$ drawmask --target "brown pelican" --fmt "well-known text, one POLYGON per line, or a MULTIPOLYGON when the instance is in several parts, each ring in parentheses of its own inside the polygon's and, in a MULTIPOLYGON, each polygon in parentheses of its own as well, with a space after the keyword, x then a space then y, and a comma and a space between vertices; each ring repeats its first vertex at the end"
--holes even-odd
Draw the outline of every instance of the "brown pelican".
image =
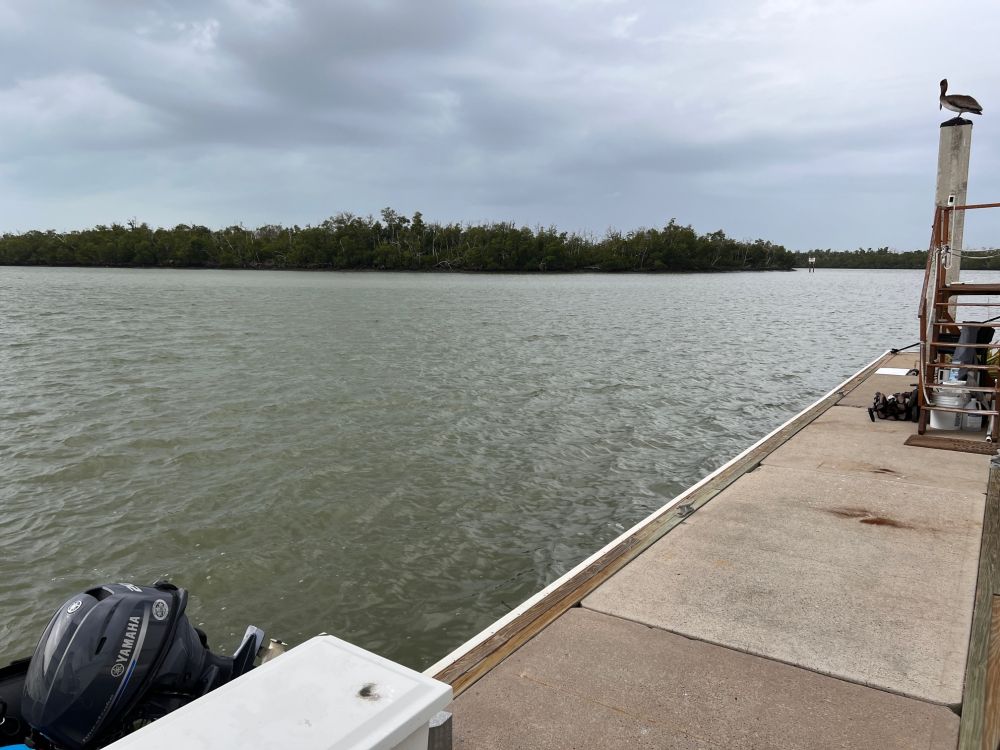
POLYGON ((964 113, 970 113, 980 115, 982 114, 982 108, 976 100, 970 96, 959 94, 947 94, 948 80, 943 78, 940 82, 941 93, 939 100, 939 109, 944 108, 959 113, 959 116, 964 113))

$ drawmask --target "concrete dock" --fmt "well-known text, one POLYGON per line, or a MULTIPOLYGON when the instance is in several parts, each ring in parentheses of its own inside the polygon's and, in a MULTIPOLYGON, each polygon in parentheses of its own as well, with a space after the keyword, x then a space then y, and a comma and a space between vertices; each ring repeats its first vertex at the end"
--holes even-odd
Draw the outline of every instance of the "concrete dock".
MULTIPOLYGON (((512 653, 481 670, 453 703, 455 748, 474 750, 529 748, 956 748, 976 587, 990 456, 903 444, 917 430, 914 422, 870 421, 867 411, 875 391, 907 391, 916 377, 878 374, 871 367, 866 375, 834 395, 781 440, 764 441, 761 454, 673 520, 669 528, 617 570, 523 637, 508 626, 502 641, 512 653)), ((882 367, 915 367, 916 354, 884 357, 882 367)), ((476 658, 489 664, 487 641, 476 658)))

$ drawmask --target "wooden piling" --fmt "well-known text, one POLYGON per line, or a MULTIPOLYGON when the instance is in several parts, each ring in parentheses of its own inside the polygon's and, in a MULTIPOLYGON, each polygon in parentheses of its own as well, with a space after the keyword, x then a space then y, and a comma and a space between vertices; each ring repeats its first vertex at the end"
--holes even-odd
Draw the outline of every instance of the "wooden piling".
POLYGON ((975 604, 967 662, 960 729, 959 750, 996 750, 1000 745, 1000 455, 991 460, 986 502, 975 604))
MULTIPOLYGON (((972 133, 973 124, 959 117, 942 124, 940 133, 935 205, 942 208, 966 205, 972 133)), ((954 211, 946 241, 956 253, 946 274, 948 284, 959 279, 961 260, 960 252, 963 247, 964 219, 964 211, 954 211)))

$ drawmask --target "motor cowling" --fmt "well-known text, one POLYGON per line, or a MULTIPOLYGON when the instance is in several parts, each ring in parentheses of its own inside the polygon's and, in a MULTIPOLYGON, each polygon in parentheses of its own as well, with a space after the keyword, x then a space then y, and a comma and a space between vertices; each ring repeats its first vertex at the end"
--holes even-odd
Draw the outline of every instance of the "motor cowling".
POLYGON ((39 640, 26 675, 21 707, 23 718, 42 739, 58 749, 79 750, 99 747, 228 681, 233 675, 233 659, 214 655, 208 650, 205 636, 191 625, 186 617, 187 591, 161 581, 149 587, 117 582, 93 588, 64 601, 39 640))

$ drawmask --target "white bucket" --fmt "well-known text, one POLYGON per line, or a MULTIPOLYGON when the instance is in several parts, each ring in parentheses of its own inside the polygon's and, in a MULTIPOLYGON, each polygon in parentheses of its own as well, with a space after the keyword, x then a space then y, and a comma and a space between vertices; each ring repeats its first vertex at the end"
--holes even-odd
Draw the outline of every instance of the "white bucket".
MULTIPOLYGON (((932 388, 933 400, 933 406, 952 408, 964 408, 969 400, 969 392, 955 389, 932 388)), ((965 415, 961 413, 930 410, 930 425, 933 429, 946 430, 957 430, 962 429, 965 415)), ((966 381, 951 381, 957 385, 964 385, 966 381)))

